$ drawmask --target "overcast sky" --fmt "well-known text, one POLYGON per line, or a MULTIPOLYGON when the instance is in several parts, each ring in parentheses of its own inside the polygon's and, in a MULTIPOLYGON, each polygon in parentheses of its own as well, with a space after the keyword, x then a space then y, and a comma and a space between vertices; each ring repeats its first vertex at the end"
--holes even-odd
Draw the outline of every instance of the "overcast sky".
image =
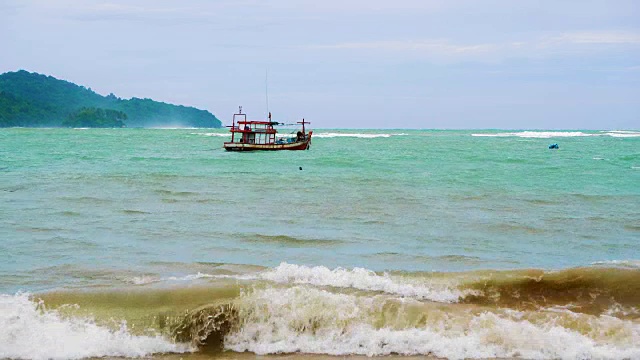
POLYGON ((147 0, 76 1, 66 0, 0 0, 0 72, 24 70, 50 75, 89 87, 103 95, 112 92, 122 98, 139 97, 208 109, 226 124, 240 104, 251 118, 263 118, 267 110, 266 89, 268 83, 268 104, 275 120, 288 122, 304 117, 316 128, 373 128, 640 129, 640 0, 536 0, 440 0, 193 0, 171 1, 147 0))

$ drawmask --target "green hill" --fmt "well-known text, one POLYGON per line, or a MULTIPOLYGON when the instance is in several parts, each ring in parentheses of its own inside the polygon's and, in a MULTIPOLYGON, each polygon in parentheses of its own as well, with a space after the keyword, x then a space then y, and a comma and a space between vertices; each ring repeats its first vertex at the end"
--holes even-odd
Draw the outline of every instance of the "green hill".
MULTIPOLYGON (((21 70, 16 72, 9 72, 0 75, 0 127, 20 126, 25 127, 49 127, 68 126, 76 121, 79 113, 86 109, 95 109, 90 113, 96 116, 96 124, 104 125, 104 114, 115 114, 113 111, 125 114, 118 119, 127 119, 123 122, 127 127, 176 126, 221 128, 221 122, 210 112, 194 108, 154 101, 150 99, 121 99, 112 94, 105 96, 100 95, 88 88, 48 76, 21 70)), ((87 116, 86 111, 83 116, 87 116)))

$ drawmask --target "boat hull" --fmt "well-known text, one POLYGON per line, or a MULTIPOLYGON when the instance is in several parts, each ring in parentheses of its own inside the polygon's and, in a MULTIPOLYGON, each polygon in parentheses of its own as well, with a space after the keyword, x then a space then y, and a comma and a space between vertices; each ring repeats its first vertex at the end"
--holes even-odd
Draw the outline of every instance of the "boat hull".
POLYGON ((267 151, 290 150, 307 150, 310 146, 310 139, 301 142, 297 142, 288 144, 253 144, 245 143, 229 142, 225 142, 224 145, 225 150, 230 151, 267 151))

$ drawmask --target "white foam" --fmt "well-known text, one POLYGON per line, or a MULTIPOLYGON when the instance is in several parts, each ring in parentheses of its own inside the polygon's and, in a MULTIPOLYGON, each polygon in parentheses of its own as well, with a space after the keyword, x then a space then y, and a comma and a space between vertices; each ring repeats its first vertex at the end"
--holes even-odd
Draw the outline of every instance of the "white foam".
POLYGON ((640 132, 638 131, 629 131, 617 130, 615 131, 609 131, 605 133, 607 135, 613 137, 627 138, 634 137, 640 137, 640 132))
POLYGON ((599 261, 591 263, 591 265, 600 266, 609 266, 618 267, 629 268, 640 269, 640 260, 635 260, 629 259, 631 260, 615 260, 599 261))
POLYGON ((390 303, 374 298, 364 298, 352 295, 338 294, 306 287, 294 287, 286 289, 266 289, 245 295, 239 309, 243 321, 241 329, 225 337, 225 348, 239 352, 250 351, 260 355, 284 353, 303 353, 337 355, 356 355, 379 356, 394 354, 407 355, 430 355, 452 359, 477 358, 576 359, 635 359, 640 358, 640 324, 606 316, 598 317, 587 315, 550 313, 486 312, 475 314, 463 311, 444 315, 435 309, 422 310, 426 321, 403 326, 394 319, 408 312, 404 308, 385 313, 385 307, 390 303), (580 331, 566 327, 576 323, 586 324, 580 331), (380 325, 380 318, 387 320, 380 325))
POLYGON ((249 280, 253 280, 258 279, 257 275, 246 274, 242 275, 211 274, 198 272, 197 274, 191 274, 179 277, 174 276, 163 278, 163 280, 176 281, 192 281, 200 279, 226 279, 249 280))
POLYGON ((191 135, 198 135, 216 137, 230 137, 230 133, 228 132, 224 132, 226 133, 191 133, 191 135))
POLYGON ((208 278, 215 278, 219 276, 199 272, 196 274, 190 274, 185 276, 179 277, 172 276, 167 278, 166 279, 166 280, 177 281, 191 281, 199 279, 208 278))
POLYGON ((189 345, 176 344, 160 336, 141 336, 130 334, 124 322, 117 331, 96 325, 91 319, 65 318, 55 311, 45 310, 43 304, 31 301, 28 294, 7 295, 0 294, 0 358, 43 359, 75 359, 93 357, 115 356, 120 357, 142 357, 157 353, 181 353, 194 351, 189 345))
POLYGON ((617 317, 624 316, 624 317, 632 315, 635 316, 640 315, 640 309, 632 306, 624 306, 618 303, 615 303, 606 310, 605 314, 609 316, 613 316, 617 317))
POLYGON ((615 131, 605 131, 597 133, 587 133, 579 131, 520 131, 512 132, 490 133, 474 133, 470 136, 479 137, 509 137, 532 138, 545 138, 543 139, 551 138, 574 137, 586 137, 605 136, 625 138, 630 137, 640 137, 640 132, 636 131, 627 131, 617 130, 615 131))
POLYGON ((480 137, 509 137, 532 138, 544 138, 567 137, 581 137, 598 136, 599 134, 586 133, 582 132, 556 131, 524 131, 520 132, 491 133, 477 133, 471 134, 471 136, 480 137))
POLYGON ((144 275, 140 275, 142 276, 136 276, 125 278, 124 281, 135 285, 144 285, 160 281, 161 280, 154 276, 144 275))
POLYGON ((462 297, 472 291, 463 292, 454 288, 449 284, 438 284, 421 279, 410 279, 395 277, 385 274, 379 275, 370 270, 362 268, 354 268, 350 270, 342 268, 330 269, 323 266, 309 267, 285 263, 281 263, 277 268, 259 274, 259 278, 280 283, 309 284, 319 286, 328 286, 373 291, 380 291, 385 293, 434 301, 451 303, 456 302, 462 297))
POLYGON ((383 133, 382 134, 378 133, 313 133, 313 137, 323 138, 344 137, 367 138, 388 138, 394 136, 404 136, 409 135, 404 133, 393 134, 383 133))

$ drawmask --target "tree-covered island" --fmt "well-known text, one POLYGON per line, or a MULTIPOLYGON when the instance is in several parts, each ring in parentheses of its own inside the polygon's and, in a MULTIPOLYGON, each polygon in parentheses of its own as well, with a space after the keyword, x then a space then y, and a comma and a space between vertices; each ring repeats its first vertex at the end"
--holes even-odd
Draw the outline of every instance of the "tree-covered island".
POLYGON ((137 98, 121 99, 112 94, 105 96, 100 95, 88 88, 48 76, 22 70, 15 72, 0 74, 0 127, 151 127, 174 126, 220 128, 222 123, 214 115, 207 111, 194 108, 137 98))
POLYGON ((123 112, 114 110, 91 107, 92 108, 83 108, 78 111, 71 114, 69 116, 66 120, 62 122, 62 126, 75 128, 88 127, 111 128, 125 127, 126 126, 124 121, 127 119, 127 115, 123 112))

